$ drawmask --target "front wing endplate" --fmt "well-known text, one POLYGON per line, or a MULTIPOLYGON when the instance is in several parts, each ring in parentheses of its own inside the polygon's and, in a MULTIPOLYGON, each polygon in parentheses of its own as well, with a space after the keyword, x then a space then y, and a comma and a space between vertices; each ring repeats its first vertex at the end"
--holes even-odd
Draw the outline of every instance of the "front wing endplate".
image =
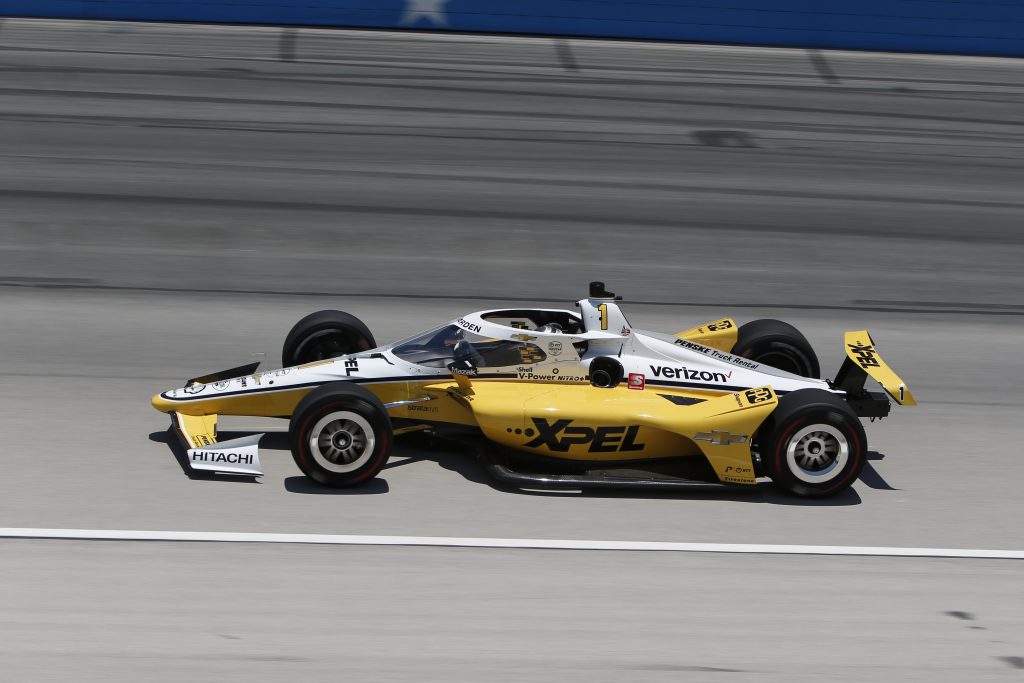
POLYGON ((258 446, 263 434, 253 435, 221 442, 217 441, 216 431, 217 415, 191 416, 175 412, 172 416, 173 423, 186 452, 186 459, 191 470, 195 470, 247 476, 261 476, 263 472, 259 458, 259 450, 258 446))

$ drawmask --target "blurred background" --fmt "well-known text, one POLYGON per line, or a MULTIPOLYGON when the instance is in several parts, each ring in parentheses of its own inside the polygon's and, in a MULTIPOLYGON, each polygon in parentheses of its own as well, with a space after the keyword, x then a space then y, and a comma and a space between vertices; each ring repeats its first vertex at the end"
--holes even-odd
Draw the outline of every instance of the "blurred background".
MULTIPOLYGON (((6 442, 0 512, 6 527, 153 529, 1018 549, 1024 547, 1020 516, 1024 238, 1020 232, 1024 154, 1024 5, 992 2, 735 2, 724 8, 687 3, 449 0, 301 3, 0 1, 0 378, 0 423, 6 442), (245 363, 257 352, 274 361, 290 325, 312 310, 340 307, 364 319, 382 344, 471 310, 517 302, 565 305, 597 278, 619 293, 634 326, 671 332, 722 316, 787 319, 808 335, 830 377, 842 359, 841 331, 867 328, 922 403, 867 428, 875 456, 853 491, 826 502, 652 494, 528 495, 494 490, 473 463, 408 449, 370 488, 350 494, 307 487, 286 450, 269 449, 262 484, 187 479, 171 456, 147 397, 194 375, 245 363)), ((1024 669, 1024 624, 1017 565, 995 561, 409 549, 101 544, 3 540, 0 576, 20 589, 2 599, 0 664, 18 680, 217 679, 335 678, 340 669, 375 680, 678 680, 679 676, 791 681, 830 678, 1002 679, 1024 669)))

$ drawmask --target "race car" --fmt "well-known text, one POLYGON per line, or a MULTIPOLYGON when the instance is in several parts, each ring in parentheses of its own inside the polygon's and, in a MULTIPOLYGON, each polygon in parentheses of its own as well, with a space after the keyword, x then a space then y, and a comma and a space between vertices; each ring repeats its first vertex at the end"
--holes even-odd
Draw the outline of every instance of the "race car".
POLYGON ((399 342, 378 347, 365 323, 341 311, 320 311, 300 320, 285 338, 281 369, 259 372, 257 363, 199 377, 152 397, 155 409, 170 414, 192 470, 261 476, 257 435, 218 443, 216 429, 219 414, 288 418, 292 456, 303 473, 323 486, 355 486, 377 475, 388 459, 397 435, 422 431, 474 445, 492 474, 504 484, 524 488, 642 487, 647 488, 751 488, 764 476, 785 491, 800 496, 828 496, 848 488, 864 466, 867 444, 861 418, 883 418, 890 412, 890 399, 903 406, 916 404, 910 390, 880 357, 867 330, 845 333, 846 357, 834 380, 820 380, 818 358, 800 331, 779 320, 758 320, 739 326, 728 317, 671 335, 634 329, 602 282, 593 282, 588 297, 575 303, 578 310, 515 308, 474 312, 399 342), (885 394, 864 389, 868 376, 879 382, 885 394))

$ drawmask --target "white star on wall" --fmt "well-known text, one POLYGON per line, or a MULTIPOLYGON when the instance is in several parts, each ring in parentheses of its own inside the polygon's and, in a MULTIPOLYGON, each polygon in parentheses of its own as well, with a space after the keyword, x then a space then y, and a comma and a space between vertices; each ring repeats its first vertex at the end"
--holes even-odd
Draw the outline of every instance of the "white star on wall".
POLYGON ((400 20, 400 24, 404 26, 412 26, 421 18, 429 20, 435 26, 448 26, 447 18, 444 6, 450 0, 407 0, 405 10, 400 20))

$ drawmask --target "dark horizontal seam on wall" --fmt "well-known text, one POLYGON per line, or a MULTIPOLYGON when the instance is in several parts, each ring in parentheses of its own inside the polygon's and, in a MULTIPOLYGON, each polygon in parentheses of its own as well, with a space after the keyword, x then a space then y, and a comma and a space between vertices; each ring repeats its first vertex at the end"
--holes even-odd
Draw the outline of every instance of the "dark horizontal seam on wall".
MULTIPOLYGON (((230 104, 305 107, 321 109, 348 109, 405 111, 421 113, 455 113, 491 116, 593 120, 609 120, 608 116, 594 116, 581 113, 565 114, 558 112, 546 112, 468 109, 437 107, 421 107, 355 104, 343 102, 287 101, 252 98, 235 98, 204 96, 188 96, 157 93, 119 93, 66 90, 0 87, 0 94, 16 94, 105 99, 147 99, 162 101, 204 102, 214 104, 230 104)), ((852 114, 849 110, 814 107, 799 107, 702 100, 687 102, 655 98, 629 97, 613 98, 596 95, 566 95, 546 92, 543 97, 603 101, 619 99, 638 103, 679 105, 688 104, 746 111, 771 111, 812 114, 852 114)), ((958 123, 970 123, 1024 127, 1024 119, 984 119, 889 112, 854 112, 858 117, 958 123)), ((488 94, 495 93, 521 96, 507 91, 463 88, 424 88, 403 84, 357 84, 363 87, 394 89, 421 89, 488 94)), ((664 122, 665 117, 628 117, 634 121, 664 122)))

